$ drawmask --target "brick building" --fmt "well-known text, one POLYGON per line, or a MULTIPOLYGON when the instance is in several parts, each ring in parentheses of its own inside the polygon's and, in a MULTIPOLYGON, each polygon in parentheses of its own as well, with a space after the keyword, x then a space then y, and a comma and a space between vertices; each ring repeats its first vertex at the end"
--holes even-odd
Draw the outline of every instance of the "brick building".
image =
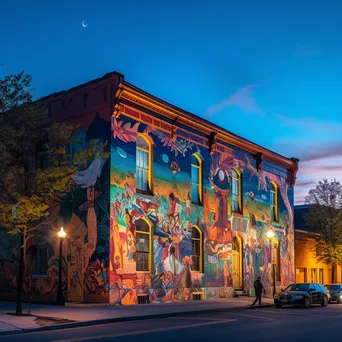
MULTIPOLYGON (((62 223, 68 236, 64 243, 63 284, 66 300, 82 302, 104 302, 128 304, 148 302, 165 302, 230 296, 235 289, 251 294, 254 280, 260 275, 268 293, 272 293, 273 276, 272 271, 274 265, 276 286, 283 286, 295 281, 293 203, 293 192, 298 164, 296 158, 289 159, 240 137, 199 117, 167 103, 127 83, 122 75, 115 72, 80 86, 45 97, 51 119, 80 124, 80 128, 75 134, 73 149, 83 149, 92 138, 108 142, 110 158, 90 161, 87 170, 81 170, 75 178, 76 189, 55 199, 50 220, 40 228, 40 234, 33 233, 28 243, 25 276, 25 291, 32 294, 34 301, 52 302, 56 294, 56 272, 58 264, 58 241, 57 232, 62 223)), ((4 272, 0 287, 0 296, 9 296, 16 283, 16 248, 7 245, 2 262, 4 272)))

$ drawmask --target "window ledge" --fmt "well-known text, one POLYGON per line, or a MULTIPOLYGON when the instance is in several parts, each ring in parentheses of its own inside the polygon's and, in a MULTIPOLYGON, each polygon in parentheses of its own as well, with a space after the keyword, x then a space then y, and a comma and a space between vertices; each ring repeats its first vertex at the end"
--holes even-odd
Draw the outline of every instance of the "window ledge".
POLYGON ((281 224, 279 222, 274 221, 273 220, 272 225, 276 227, 281 227, 281 224))
POLYGON ((152 273, 149 271, 136 271, 136 273, 148 274, 152 273))
POLYGON ((233 216, 238 218, 242 218, 245 216, 243 214, 239 212, 234 212, 233 210, 232 214, 233 216))
POLYGON ((154 195, 152 191, 145 191, 137 189, 136 188, 136 193, 139 194, 147 196, 149 196, 153 197, 154 195))
POLYGON ((48 278, 50 277, 46 274, 44 274, 38 275, 40 274, 35 274, 31 276, 33 277, 31 278, 48 278))

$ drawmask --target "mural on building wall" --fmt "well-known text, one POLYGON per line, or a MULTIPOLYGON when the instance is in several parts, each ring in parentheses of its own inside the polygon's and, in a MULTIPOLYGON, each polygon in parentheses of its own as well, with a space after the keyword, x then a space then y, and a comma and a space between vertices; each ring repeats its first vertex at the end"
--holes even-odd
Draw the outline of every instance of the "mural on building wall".
MULTIPOLYGON (((109 289, 109 276, 108 272, 109 260, 109 218, 110 160, 108 158, 91 160, 73 177, 74 187, 70 193, 57 195, 49 205, 50 209, 50 217, 35 229, 29 231, 26 250, 24 292, 31 293, 34 300, 51 301, 55 299, 58 284, 59 250, 59 242, 56 234, 60 226, 64 226, 68 238, 63 243, 62 281, 66 299, 90 301, 108 301, 109 289), (44 270, 44 260, 47 266, 44 270)), ((81 127, 74 136, 72 148, 74 153, 89 146, 91 140, 95 139, 99 142, 108 140, 110 132, 110 122, 103 119, 100 115, 96 114, 91 122, 83 122, 81 127)), ((15 292, 16 285, 18 245, 11 242, 2 249, 0 264, 0 293, 15 292)), ((9 238, 3 240, 8 242, 9 238)))
POLYGON ((271 248, 266 233, 269 229, 273 230, 280 245, 281 261, 281 281, 279 285, 284 285, 294 280, 293 231, 293 194, 284 178, 263 170, 256 171, 254 159, 250 155, 227 148, 223 153, 215 152, 210 156, 206 146, 180 136, 173 137, 155 127, 146 125, 122 116, 112 121, 111 168, 110 253, 110 303, 115 304, 132 304, 137 303, 139 295, 148 295, 150 302, 164 302, 192 299, 192 293, 202 293, 205 298, 231 295, 232 288, 242 288, 248 292, 252 292, 254 281, 259 274, 269 294, 271 294, 272 277, 271 248), (139 133, 147 134, 153 140, 153 196, 136 193, 136 140, 139 133), (151 226, 153 259, 151 272, 136 272, 136 251, 138 244, 136 230, 140 220, 144 220, 151 226), (191 198, 191 157, 195 152, 203 161, 203 205, 193 205, 191 198), (192 271, 192 230, 195 225, 203 232, 203 273, 192 271), (243 215, 232 214, 232 170, 235 166, 242 173, 243 215), (279 223, 273 227, 270 216, 270 182, 276 182, 279 187, 279 223))

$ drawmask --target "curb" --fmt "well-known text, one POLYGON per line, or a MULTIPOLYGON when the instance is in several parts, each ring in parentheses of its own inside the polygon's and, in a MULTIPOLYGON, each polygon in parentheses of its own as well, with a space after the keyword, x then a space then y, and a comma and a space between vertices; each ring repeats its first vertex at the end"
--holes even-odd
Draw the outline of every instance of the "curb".
MULTIPOLYGON (((11 335, 36 332, 58 330, 90 326, 122 322, 137 321, 154 319, 174 317, 183 316, 205 314, 205 313, 222 312, 235 311, 239 310, 254 309, 254 307, 242 306, 241 307, 219 308, 205 309, 199 310, 195 310, 183 312, 173 312, 169 313, 155 314, 135 316, 119 317, 104 319, 86 321, 69 323, 38 327, 39 328, 20 329, 0 332, 0 336, 11 335)), ((258 309, 274 307, 274 304, 266 304, 258 307, 258 309)))

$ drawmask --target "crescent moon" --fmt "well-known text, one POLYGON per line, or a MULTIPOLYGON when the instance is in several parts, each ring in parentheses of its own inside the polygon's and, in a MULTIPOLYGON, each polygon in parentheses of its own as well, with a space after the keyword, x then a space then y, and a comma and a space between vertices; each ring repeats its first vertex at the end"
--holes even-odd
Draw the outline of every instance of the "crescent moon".
POLYGON ((85 29, 88 25, 88 24, 85 20, 83 22, 82 20, 82 25, 85 29))

